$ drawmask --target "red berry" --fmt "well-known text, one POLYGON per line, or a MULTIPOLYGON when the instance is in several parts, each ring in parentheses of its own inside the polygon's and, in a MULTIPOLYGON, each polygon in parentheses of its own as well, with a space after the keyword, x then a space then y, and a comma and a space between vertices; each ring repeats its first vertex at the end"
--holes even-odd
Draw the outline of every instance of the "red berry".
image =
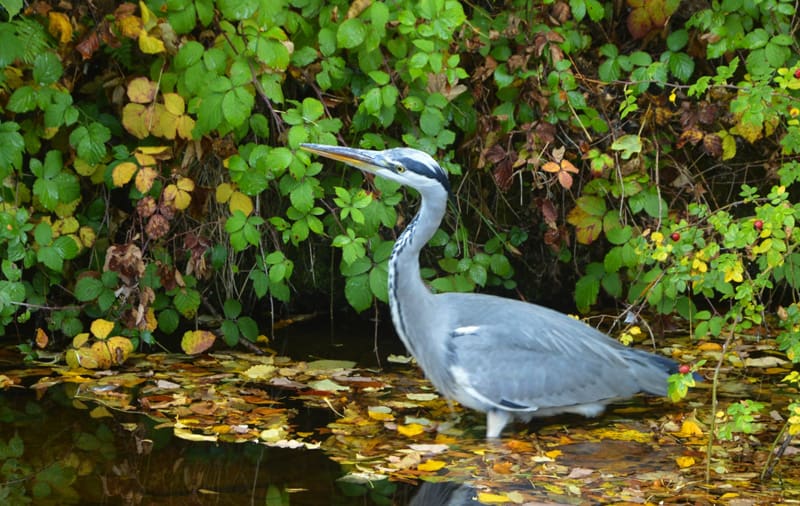
POLYGON ((679 241, 681 236, 680 235, 678 232, 673 232, 670 237, 674 241, 679 241))
POLYGON ((797 69, 794 73, 794 77, 800 79, 800 69, 797 69))
POLYGON ((756 219, 753 225, 756 230, 761 231, 763 228, 763 221, 759 219, 757 221, 756 219))
POLYGON ((679 373, 684 374, 686 374, 690 372, 690 366, 685 364, 683 364, 679 366, 679 373))

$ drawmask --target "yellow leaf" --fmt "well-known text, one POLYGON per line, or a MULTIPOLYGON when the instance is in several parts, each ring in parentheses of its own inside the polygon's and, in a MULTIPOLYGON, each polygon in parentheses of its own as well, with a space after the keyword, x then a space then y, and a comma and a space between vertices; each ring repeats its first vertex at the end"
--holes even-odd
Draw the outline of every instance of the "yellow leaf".
POLYGON ((252 201, 249 196, 245 195, 242 192, 234 191, 230 198, 229 208, 232 213, 238 210, 243 212, 247 217, 251 214, 254 208, 252 201))
POLYGON ((259 364, 250 367, 241 374, 251 379, 256 380, 268 380, 275 376, 276 367, 272 365, 264 364, 259 364))
POLYGON ((146 31, 142 30, 139 35, 139 47, 142 52, 146 54, 157 54, 165 51, 165 47, 163 41, 155 37, 149 35, 146 31))
POLYGON ((196 331, 187 331, 183 336, 181 342, 181 347, 186 354, 193 355, 199 354, 210 348, 213 344, 216 338, 211 332, 203 330, 198 330, 196 331))
POLYGON ((146 329, 150 331, 154 331, 157 327, 158 322, 153 308, 151 307, 147 309, 146 318, 146 329))
POLYGON ((115 187, 119 187, 123 186, 129 182, 138 168, 137 165, 131 162, 123 162, 114 167, 112 174, 112 181, 115 187))
POLYGON ((186 192, 190 192, 194 190, 195 184, 193 180, 189 178, 183 177, 177 181, 176 186, 181 190, 186 192))
POLYGON ((368 416, 374 420, 383 421, 390 421, 395 419, 392 413, 390 408, 385 406, 370 406, 368 409, 368 416))
POLYGON ((143 21, 137 16, 130 15, 123 18, 118 21, 119 28, 122 35, 128 38, 133 39, 137 38, 140 32, 143 28, 143 21))
POLYGON ((90 346, 89 352, 95 360, 98 368, 103 369, 107 369, 111 367, 112 363, 112 356, 109 348, 104 341, 96 341, 90 346))
POLYGON ((155 26, 157 22, 157 18, 155 15, 147 6, 144 1, 140 1, 139 5, 142 16, 142 21, 145 28, 149 30, 155 26))
POLYGON ((562 451, 558 450, 552 450, 544 453, 546 456, 552 459, 554 459, 562 455, 562 451))
POLYGON ((187 140, 192 140, 192 132, 195 126, 195 120, 188 116, 184 115, 178 118, 177 128, 177 132, 180 137, 187 140))
POLYGON ((218 440, 218 436, 214 435, 210 435, 196 434, 185 428, 176 425, 173 429, 175 436, 182 439, 195 442, 215 442, 218 440))
POLYGON ((144 167, 136 174, 135 185, 136 189, 140 192, 144 194, 150 191, 152 187, 154 181, 158 174, 154 168, 150 167, 144 167))
POLYGON ((87 226, 82 226, 78 232, 79 238, 83 246, 87 248, 91 248, 94 244, 96 239, 96 233, 91 227, 87 226))
POLYGON ((137 77, 128 84, 127 95, 132 102, 140 104, 148 104, 153 102, 157 96, 158 85, 146 77, 137 77))
POLYGON ((185 111, 185 103, 183 98, 179 95, 175 93, 165 93, 163 96, 164 100, 164 104, 167 111, 177 116, 183 115, 185 111))
POLYGON ((122 123, 124 128, 130 133, 139 139, 143 139, 149 135, 152 121, 152 109, 141 104, 133 103, 129 103, 124 106, 122 112, 122 123))
POLYGON ((93 409, 89 413, 91 418, 95 419, 108 417, 112 417, 112 414, 108 410, 108 409, 103 406, 98 406, 93 409))
POLYGON ((60 234, 67 235, 76 232, 79 228, 79 222, 75 217, 71 216, 56 221, 56 223, 53 228, 60 225, 60 234))
POLYGON ((229 183, 220 183, 216 188, 215 196, 217 201, 220 203, 224 203, 228 201, 231 197, 234 191, 233 186, 229 183))
POLYGON ((91 323, 90 330, 92 334, 99 339, 105 339, 110 333, 114 327, 114 322, 109 321, 102 319, 96 319, 91 323))
POLYGON ((431 459, 421 463, 417 466, 419 471, 437 471, 446 466, 446 462, 431 459))
POLYGON ((44 329, 40 328, 36 328, 35 343, 40 349, 44 349, 47 345, 49 341, 49 337, 44 329))
POLYGON ((682 469, 690 467, 695 464, 695 459, 690 456, 680 456, 675 459, 677 466, 682 469))
POLYGON ((50 34, 57 38, 61 44, 67 44, 72 38, 73 32, 71 24, 67 16, 60 12, 49 11, 48 15, 49 27, 48 27, 50 34))
POLYGON ((412 423, 407 425, 398 425, 397 430, 399 433, 407 437, 412 437, 420 434, 424 432, 424 428, 421 424, 412 423))
POLYGON ((85 332, 77 334, 72 341, 72 346, 75 348, 79 348, 83 346, 89 340, 90 334, 85 332))
POLYGON ((722 136, 722 145, 723 149, 722 158, 723 161, 729 160, 735 157, 736 153, 736 141, 733 135, 727 135, 722 136))
POLYGON ((703 431, 696 421, 691 419, 688 419, 683 421, 680 431, 675 434, 679 437, 703 437, 703 431))
POLYGON ((113 364, 119 365, 123 363, 133 351, 133 345, 129 338, 121 336, 115 336, 110 338, 106 341, 113 364))
POLYGON ((171 184, 164 188, 163 197, 166 202, 171 202, 174 208, 178 210, 183 210, 187 208, 191 201, 191 197, 189 193, 183 190, 179 190, 177 184, 171 184))
POLYGON ((725 271, 724 276, 724 282, 727 283, 731 281, 739 282, 743 282, 743 266, 741 261, 736 260, 738 261, 725 271))
POLYGON ((499 504, 511 502, 511 499, 504 495, 485 492, 479 492, 477 498, 480 503, 489 504, 499 504))
POLYGON ((175 138, 177 129, 177 117, 166 110, 165 106, 162 104, 154 104, 154 123, 151 132, 154 136, 166 138, 171 140, 175 138))
POLYGON ((560 172, 561 168, 558 163, 557 165, 555 162, 549 161, 542 166, 542 168, 545 172, 555 173, 560 172))

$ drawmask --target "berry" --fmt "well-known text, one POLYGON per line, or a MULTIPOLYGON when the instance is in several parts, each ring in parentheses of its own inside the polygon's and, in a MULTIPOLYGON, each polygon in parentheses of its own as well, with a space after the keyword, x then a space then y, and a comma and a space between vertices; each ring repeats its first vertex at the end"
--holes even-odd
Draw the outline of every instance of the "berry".
POLYGON ((794 73, 794 77, 800 79, 800 69, 797 69, 794 73))
POLYGON ((681 236, 680 235, 678 232, 673 232, 670 237, 674 241, 679 241, 681 236))
POLYGON ((683 364, 679 366, 679 373, 684 374, 686 374, 690 372, 690 368, 689 365, 683 364))
POLYGON ((763 228, 763 221, 759 219, 757 221, 756 219, 753 225, 756 230, 761 231, 763 228))

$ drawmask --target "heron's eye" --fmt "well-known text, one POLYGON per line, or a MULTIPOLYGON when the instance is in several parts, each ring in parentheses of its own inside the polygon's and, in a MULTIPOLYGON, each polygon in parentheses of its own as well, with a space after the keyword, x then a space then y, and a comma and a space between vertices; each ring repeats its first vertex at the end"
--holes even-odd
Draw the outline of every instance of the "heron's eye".
POLYGON ((399 173, 404 173, 406 170, 406 168, 402 165, 401 164, 397 164, 396 167, 396 172, 399 173))

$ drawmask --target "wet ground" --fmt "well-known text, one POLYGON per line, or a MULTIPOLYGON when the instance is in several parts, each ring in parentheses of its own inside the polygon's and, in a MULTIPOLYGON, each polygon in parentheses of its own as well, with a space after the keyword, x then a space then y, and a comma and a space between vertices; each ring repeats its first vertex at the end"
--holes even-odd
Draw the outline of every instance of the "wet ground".
MULTIPOLYGON (((773 480, 758 482, 770 436, 752 437, 716 448, 712 483, 702 481, 705 440, 703 434, 686 433, 683 424, 703 410, 709 390, 705 386, 682 404, 644 397, 613 407, 606 416, 593 420, 567 416, 515 427, 501 443, 489 444, 482 439, 482 415, 451 408, 441 401, 402 406, 383 388, 363 388, 342 396, 276 395, 293 413, 289 422, 295 435, 272 446, 228 435, 212 441, 196 427, 177 438, 174 424, 159 416, 128 409, 100 397, 87 397, 84 382, 56 382, 46 388, 23 388, 41 380, 46 370, 26 378, 23 383, 0 393, 0 504, 249 505, 433 505, 492 504, 729 504, 740 506, 759 504, 800 504, 799 443, 792 443, 773 480), (432 420, 439 428, 411 435, 399 429, 432 420), (391 406, 393 418, 373 417, 374 406, 391 406), (278 447, 287 440, 303 441, 317 449, 278 447), (381 479, 379 473, 391 474, 391 480, 381 479)), ((359 381, 391 383, 392 391, 417 392, 426 389, 414 367, 386 363, 386 355, 404 351, 392 336, 378 342, 383 369, 378 371, 371 328, 330 328, 312 321, 281 332, 272 344, 278 353, 299 360, 332 359, 357 361, 359 381)), ((730 389, 729 397, 768 395, 772 386, 767 382, 742 390, 730 389)), ((7 370, 15 358, 11 350, 0 355, 0 365, 7 370)), ((164 397, 151 393, 149 399, 164 397)))

